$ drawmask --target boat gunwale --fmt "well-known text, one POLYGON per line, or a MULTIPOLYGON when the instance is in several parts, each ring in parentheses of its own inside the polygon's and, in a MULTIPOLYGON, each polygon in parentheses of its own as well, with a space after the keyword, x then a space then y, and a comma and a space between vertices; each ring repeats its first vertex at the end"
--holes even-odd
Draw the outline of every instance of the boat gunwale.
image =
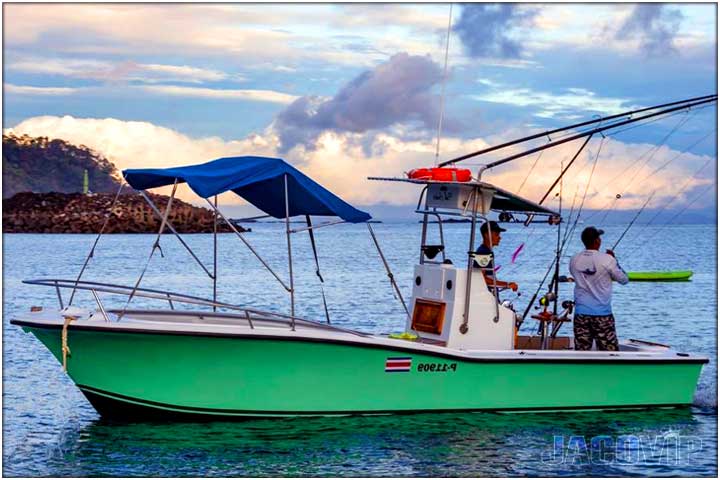
MULTIPOLYGON (((626 364, 709 364, 709 358, 694 355, 680 356, 675 351, 649 352, 649 356, 635 357, 625 354, 610 352, 606 355, 599 356, 597 351, 590 351, 594 356, 585 358, 571 357, 553 351, 537 350, 521 350, 491 351, 508 356, 486 356, 468 355, 459 350, 445 352, 437 350, 444 347, 422 344, 397 345, 389 343, 372 342, 372 340, 387 340, 376 337, 359 337, 366 341, 349 338, 335 338, 302 336, 282 333, 270 335, 253 331, 245 332, 220 332, 189 330, 172 330, 144 328, 110 325, 84 325, 79 322, 68 325, 68 331, 80 331, 124 334, 189 336, 209 338, 223 338, 253 340, 272 340, 284 342, 296 342, 319 343, 348 346, 352 347, 395 351, 420 355, 432 356, 473 363, 541 363, 564 364, 605 364, 609 363, 626 364), (674 357, 667 354, 675 352, 674 357)), ((49 330, 62 330, 63 326, 62 322, 55 323, 35 322, 28 320, 13 319, 9 322, 16 326, 49 330)), ((587 353, 572 350, 569 354, 583 355, 587 353)))

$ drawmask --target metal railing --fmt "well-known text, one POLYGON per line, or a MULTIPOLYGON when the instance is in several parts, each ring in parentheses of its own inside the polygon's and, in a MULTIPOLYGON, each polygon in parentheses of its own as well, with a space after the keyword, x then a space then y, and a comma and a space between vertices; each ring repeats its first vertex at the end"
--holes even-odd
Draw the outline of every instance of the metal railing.
MULTIPOLYGON (((199 315, 203 318, 225 318, 233 320, 243 320, 247 321, 251 329, 255 328, 252 319, 285 323, 290 327, 294 325, 303 325, 322 330, 344 332, 363 337, 369 336, 360 332, 295 316, 253 309, 238 305, 215 301, 195 296, 162 290, 145 288, 135 288, 128 286, 98 282, 63 279, 32 279, 22 281, 26 284, 52 287, 56 290, 61 310, 65 307, 60 289, 83 290, 91 292, 105 321, 110 322, 108 311, 101 302, 98 292, 118 295, 140 297, 168 302, 171 312, 163 311, 139 310, 128 311, 135 313, 139 312, 184 315, 199 315), (241 314, 209 312, 175 311, 175 303, 220 308, 240 312, 241 314)), ((118 312, 119 322, 125 310, 109 310, 114 313, 118 312)))

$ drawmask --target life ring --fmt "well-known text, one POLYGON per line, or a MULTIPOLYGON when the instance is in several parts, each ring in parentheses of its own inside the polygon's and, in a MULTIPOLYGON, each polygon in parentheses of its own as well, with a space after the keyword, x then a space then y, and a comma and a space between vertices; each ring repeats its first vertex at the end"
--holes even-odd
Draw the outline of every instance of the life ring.
POLYGON ((412 170, 407 174, 409 179, 422 180, 442 181, 449 182, 467 182, 472 179, 472 175, 470 169, 454 168, 435 167, 433 168, 421 168, 412 170))

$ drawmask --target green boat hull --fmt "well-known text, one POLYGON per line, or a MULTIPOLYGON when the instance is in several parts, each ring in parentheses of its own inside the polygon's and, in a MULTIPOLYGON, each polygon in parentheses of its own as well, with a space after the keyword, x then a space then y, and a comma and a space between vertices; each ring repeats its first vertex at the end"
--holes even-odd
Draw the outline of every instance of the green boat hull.
MULTIPOLYGON (((479 410, 517 410, 615 408, 687 405, 691 403, 703 361, 647 361, 541 360, 536 358, 510 359, 464 359, 450 355, 437 355, 392 348, 286 337, 278 339, 214 335, 208 336, 155 333, 103 332, 70 328, 68 374, 102 415, 109 417, 146 417, 161 418, 200 417, 213 419, 225 417, 295 415, 359 414, 402 412, 479 410), (412 359, 409 371, 386 371, 386 360, 399 357, 412 359)), ((22 327, 31 332, 62 362, 60 329, 22 327)))
POLYGON ((669 271, 665 272, 628 272, 627 274, 630 281, 655 281, 659 282, 676 281, 688 281, 694 272, 691 271, 669 271))

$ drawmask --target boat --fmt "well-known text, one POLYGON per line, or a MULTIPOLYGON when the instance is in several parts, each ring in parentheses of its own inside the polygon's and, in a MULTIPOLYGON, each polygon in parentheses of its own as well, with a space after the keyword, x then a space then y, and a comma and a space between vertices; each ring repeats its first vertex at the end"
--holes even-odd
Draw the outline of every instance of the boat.
POLYGON ((687 270, 681 271, 663 271, 641 272, 626 272, 630 281, 639 282, 639 281, 650 282, 686 281, 689 281, 694 272, 687 270))
MULTIPOLYGON (((622 341, 620 352, 574 351, 572 337, 559 335, 557 327, 568 323, 573 303, 562 302, 563 312, 533 316, 542 327, 537 335, 518 334, 519 315, 510 301, 501 301, 498 288, 490 289, 480 271, 473 268, 476 225, 494 211, 537 216, 558 216, 558 212, 476 178, 465 181, 380 177, 376 180, 409 182, 422 188, 416 212, 423 217, 422 234, 411 297, 406 304, 369 221, 370 215, 352 206, 281 159, 260 157, 226 157, 198 165, 159 169, 123 170, 124 181, 140 192, 156 187, 173 186, 165 211, 153 208, 162 221, 150 257, 157 251, 160 237, 167 231, 182 240, 168 220, 178 183, 185 183, 209 204, 219 220, 225 221, 290 295, 290 312, 270 312, 186 294, 144 287, 140 278, 132 287, 82 279, 83 271, 92 258, 97 239, 77 278, 28 280, 24 283, 56 289, 59 307, 35 306, 10 322, 35 336, 55 357, 71 379, 103 418, 132 420, 231 419, 258 417, 498 410, 517 411, 666 407, 690 405, 705 357, 678 351, 666 345, 632 339, 622 341), (403 335, 374 335, 336 326, 328 320, 306 319, 295 315, 292 251, 292 236, 305 232, 311 234, 314 230, 346 222, 365 223, 406 313, 403 335), (270 216, 286 221, 288 268, 286 276, 274 271, 216 206, 216 196, 230 190, 270 216), (447 256, 442 241, 442 217, 469 218, 468 256, 457 265, 447 256), (97 304, 91 309, 73 304, 77 291, 89 291, 97 304), (160 302, 157 309, 131 309, 131 300, 142 297, 160 302), (440 244, 428 244, 430 219, 438 220, 440 244), (105 303, 109 294, 123 299, 123 308, 109 308, 105 303), (305 216, 306 226, 291 225, 290 219, 305 216), (313 224, 310 217, 334 217, 323 223, 313 224)), ((216 285, 217 270, 205 266, 193 255, 216 285)))

